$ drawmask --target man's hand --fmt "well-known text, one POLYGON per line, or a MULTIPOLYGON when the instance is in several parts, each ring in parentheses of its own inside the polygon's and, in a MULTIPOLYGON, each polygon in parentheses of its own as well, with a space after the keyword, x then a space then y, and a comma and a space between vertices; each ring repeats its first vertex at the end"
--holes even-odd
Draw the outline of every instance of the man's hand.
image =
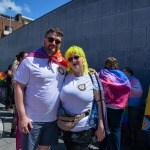
POLYGON ((29 118, 27 117, 25 117, 19 120, 19 128, 22 133, 27 133, 25 134, 29 133, 29 129, 34 127, 32 125, 32 124, 29 118))

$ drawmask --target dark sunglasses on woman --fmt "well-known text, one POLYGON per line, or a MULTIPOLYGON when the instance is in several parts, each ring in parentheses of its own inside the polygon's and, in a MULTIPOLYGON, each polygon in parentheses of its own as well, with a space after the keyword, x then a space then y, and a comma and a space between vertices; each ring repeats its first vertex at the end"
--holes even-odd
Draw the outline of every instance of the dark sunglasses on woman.
POLYGON ((68 62, 72 62, 74 60, 72 59, 77 60, 81 57, 77 55, 73 56, 75 57, 70 57, 68 58, 68 62))

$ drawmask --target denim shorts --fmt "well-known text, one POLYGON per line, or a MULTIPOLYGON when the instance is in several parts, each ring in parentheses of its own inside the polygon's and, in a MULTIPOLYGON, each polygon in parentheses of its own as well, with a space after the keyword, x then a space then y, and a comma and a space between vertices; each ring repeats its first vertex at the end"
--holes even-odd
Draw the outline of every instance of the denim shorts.
POLYGON ((53 146, 58 144, 58 132, 57 121, 52 121, 54 122, 32 122, 33 128, 30 129, 30 133, 28 134, 21 133, 22 145, 22 150, 36 150, 38 145, 45 146, 53 146))

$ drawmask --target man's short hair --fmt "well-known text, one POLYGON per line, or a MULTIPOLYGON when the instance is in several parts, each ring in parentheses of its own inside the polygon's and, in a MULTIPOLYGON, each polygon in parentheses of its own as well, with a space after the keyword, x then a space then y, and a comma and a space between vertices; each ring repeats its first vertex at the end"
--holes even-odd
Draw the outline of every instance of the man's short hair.
POLYGON ((124 70, 132 75, 134 75, 134 73, 132 69, 128 67, 125 67, 124 70))
POLYGON ((56 33, 58 36, 63 37, 63 33, 60 29, 56 27, 51 27, 53 28, 48 29, 45 34, 45 36, 46 38, 48 34, 51 33, 56 33))

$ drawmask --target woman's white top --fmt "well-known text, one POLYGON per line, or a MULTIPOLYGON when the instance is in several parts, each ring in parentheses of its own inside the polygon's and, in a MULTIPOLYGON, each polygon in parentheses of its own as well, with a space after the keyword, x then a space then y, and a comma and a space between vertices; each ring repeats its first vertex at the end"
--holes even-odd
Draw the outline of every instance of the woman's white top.
MULTIPOLYGON (((80 114, 87 111, 92 108, 93 101, 94 97, 93 90, 94 89, 98 90, 98 87, 95 76, 93 75, 92 75, 94 83, 92 83, 91 79, 88 73, 82 76, 78 77, 74 76, 74 74, 68 74, 65 78, 62 89, 60 95, 60 100, 61 98, 63 108, 72 114, 80 114)), ((88 121, 89 115, 79 121, 77 124, 71 131, 75 131, 74 132, 86 130, 90 128, 91 128, 88 123, 88 121)))

